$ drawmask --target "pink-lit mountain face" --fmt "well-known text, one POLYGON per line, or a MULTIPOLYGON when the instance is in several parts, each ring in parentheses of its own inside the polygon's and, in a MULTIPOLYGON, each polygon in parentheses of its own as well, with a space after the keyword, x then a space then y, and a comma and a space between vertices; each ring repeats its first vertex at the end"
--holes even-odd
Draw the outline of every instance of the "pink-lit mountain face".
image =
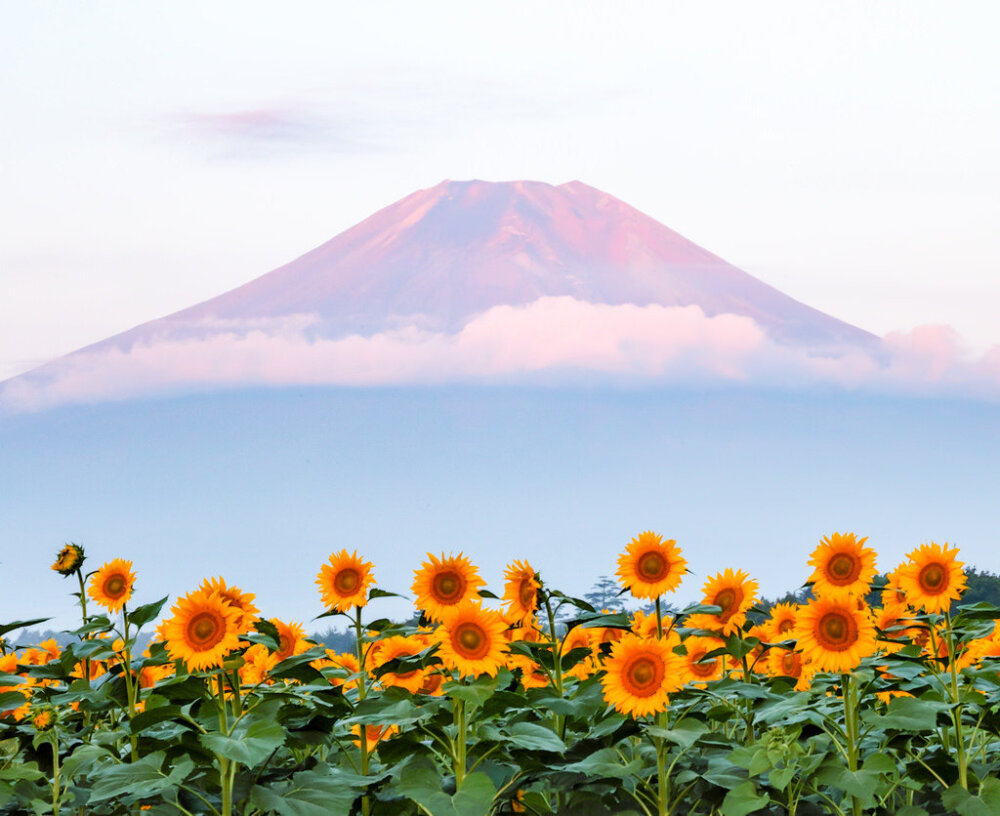
POLYGON ((500 305, 524 306, 544 297, 568 296, 587 303, 680 306, 698 305, 709 317, 726 313, 750 317, 778 343, 824 348, 873 345, 876 337, 794 300, 721 259, 614 197, 577 181, 557 186, 536 182, 445 182, 397 201, 301 257, 234 290, 106 341, 122 349, 136 342, 182 336, 205 336, 212 326, 235 325, 262 319, 309 314, 319 318, 310 330, 321 337, 366 336, 407 325, 438 332, 456 332, 474 315, 500 305))

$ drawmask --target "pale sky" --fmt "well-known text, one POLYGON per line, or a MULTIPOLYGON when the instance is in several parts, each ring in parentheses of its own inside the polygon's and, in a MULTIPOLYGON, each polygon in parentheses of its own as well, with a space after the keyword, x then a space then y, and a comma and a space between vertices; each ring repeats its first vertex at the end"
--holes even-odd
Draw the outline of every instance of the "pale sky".
POLYGON ((394 200, 445 179, 583 181, 611 193, 794 297, 878 334, 928 323, 952 324, 978 349, 1000 342, 1000 56, 996 43, 1000 9, 995 3, 661 3, 349 4, 179 3, 28 4, 2 1, 0 17, 0 379, 86 344, 218 294, 292 259, 394 200))

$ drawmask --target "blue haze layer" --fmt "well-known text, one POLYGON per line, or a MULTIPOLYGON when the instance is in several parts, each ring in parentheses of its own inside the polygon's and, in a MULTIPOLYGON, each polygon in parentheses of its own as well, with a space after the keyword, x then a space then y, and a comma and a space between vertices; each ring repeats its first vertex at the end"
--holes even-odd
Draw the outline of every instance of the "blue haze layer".
MULTIPOLYGON (((526 557, 549 582, 574 593, 584 592, 600 574, 614 574, 616 556, 631 536, 649 527, 679 541, 691 569, 677 600, 694 600, 705 576, 727 566, 747 569, 770 597, 796 587, 807 578, 806 558, 821 536, 840 529, 867 535, 889 570, 914 546, 929 539, 959 544, 966 561, 982 569, 1000 570, 1000 414, 992 404, 846 395, 724 391, 536 389, 454 387, 418 389, 303 389, 244 391, 56 410, 0 420, 0 621, 51 615, 60 627, 73 623, 72 587, 48 568, 57 549, 69 539, 86 545, 91 568, 118 555, 135 561, 138 603, 191 590, 203 576, 220 575, 254 593, 265 614, 306 622, 310 631, 325 629, 328 622, 307 623, 322 610, 313 582, 320 565, 335 548, 357 549, 375 563, 380 586, 408 594, 413 571, 427 551, 463 551, 479 564, 491 589, 501 591, 504 562, 526 557)), ((401 614, 409 607, 386 599, 377 613, 401 614)))

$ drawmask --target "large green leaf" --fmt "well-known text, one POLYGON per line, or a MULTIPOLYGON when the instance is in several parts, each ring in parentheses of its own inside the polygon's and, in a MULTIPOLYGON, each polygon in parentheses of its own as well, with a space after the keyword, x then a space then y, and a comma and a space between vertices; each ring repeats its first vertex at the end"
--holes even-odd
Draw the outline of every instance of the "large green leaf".
POLYGON ((562 766, 560 770, 570 772, 581 773, 591 777, 624 779, 642 772, 644 766, 642 761, 638 759, 633 759, 628 762, 624 762, 619 752, 612 748, 603 748, 591 754, 582 760, 562 766))
POLYGON ((495 785, 485 773, 475 772, 465 778, 460 789, 452 796, 443 791, 444 781, 432 763, 424 758, 405 764, 398 773, 394 787, 399 794, 413 801, 433 816, 488 816, 496 793, 495 785))
POLYGON ((241 730, 231 736, 220 734, 204 734, 199 736, 200 743, 209 750, 226 758, 249 767, 254 767, 265 761, 274 751, 283 745, 287 736, 286 730, 277 722, 266 720, 259 720, 252 723, 245 731, 241 730))
POLYGON ((354 802, 362 792, 363 785, 351 784, 344 774, 336 772, 324 767, 296 773, 289 782, 267 786, 257 785, 251 791, 250 800, 253 805, 267 812, 287 816, 349 816, 354 802))
POLYGON ((933 731, 936 727, 937 715, 948 710, 950 706, 946 703, 909 697, 896 697, 891 700, 886 715, 876 715, 868 711, 863 718, 866 722, 883 731, 887 730, 908 732, 921 731, 933 731))
POLYGON ((160 613, 169 596, 166 596, 155 602, 140 606, 128 613, 128 620, 130 624, 138 628, 155 619, 160 613))
POLYGON ((742 816, 760 810, 768 804, 770 800, 767 794, 758 794, 752 781, 746 781, 729 790, 724 799, 720 811, 723 816, 742 816))
POLYGON ((124 803, 131 803, 163 794, 178 787, 194 770, 194 762, 188 757, 182 757, 174 762, 168 774, 160 770, 166 754, 160 750, 133 763, 100 766, 89 775, 91 782, 91 789, 88 806, 119 797, 124 803))
POLYGON ((513 746, 524 749, 563 753, 566 749, 564 742, 549 728, 538 723, 524 722, 519 722, 505 728, 507 740, 513 746))

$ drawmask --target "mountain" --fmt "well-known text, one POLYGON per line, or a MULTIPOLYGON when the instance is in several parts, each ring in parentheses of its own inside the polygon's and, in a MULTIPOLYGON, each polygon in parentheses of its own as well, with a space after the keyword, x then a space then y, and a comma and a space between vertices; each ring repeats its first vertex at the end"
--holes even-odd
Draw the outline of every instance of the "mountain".
POLYGON ((859 351, 874 358, 880 352, 879 338, 792 299, 610 195, 577 181, 556 186, 538 182, 445 182, 407 196, 290 263, 215 298, 109 338, 0 385, 0 402, 39 407, 61 401, 96 401, 179 387, 212 387, 216 385, 318 383, 361 384, 451 380, 562 370, 658 377, 669 371, 703 372, 733 380, 752 380, 763 364, 780 372, 792 364, 780 360, 840 359, 859 351))
POLYGON ((198 329, 217 321, 248 321, 299 314, 319 315, 322 336, 367 335, 396 326, 414 324, 436 331, 456 332, 473 316, 497 305, 523 306, 545 296, 569 296, 588 303, 681 306, 698 305, 709 316, 728 313, 751 317, 779 342, 817 346, 873 343, 874 336, 796 301, 691 242, 679 234, 614 197, 577 181, 556 186, 539 182, 446 181, 394 203, 290 263, 219 296, 114 338, 116 345, 198 329))

